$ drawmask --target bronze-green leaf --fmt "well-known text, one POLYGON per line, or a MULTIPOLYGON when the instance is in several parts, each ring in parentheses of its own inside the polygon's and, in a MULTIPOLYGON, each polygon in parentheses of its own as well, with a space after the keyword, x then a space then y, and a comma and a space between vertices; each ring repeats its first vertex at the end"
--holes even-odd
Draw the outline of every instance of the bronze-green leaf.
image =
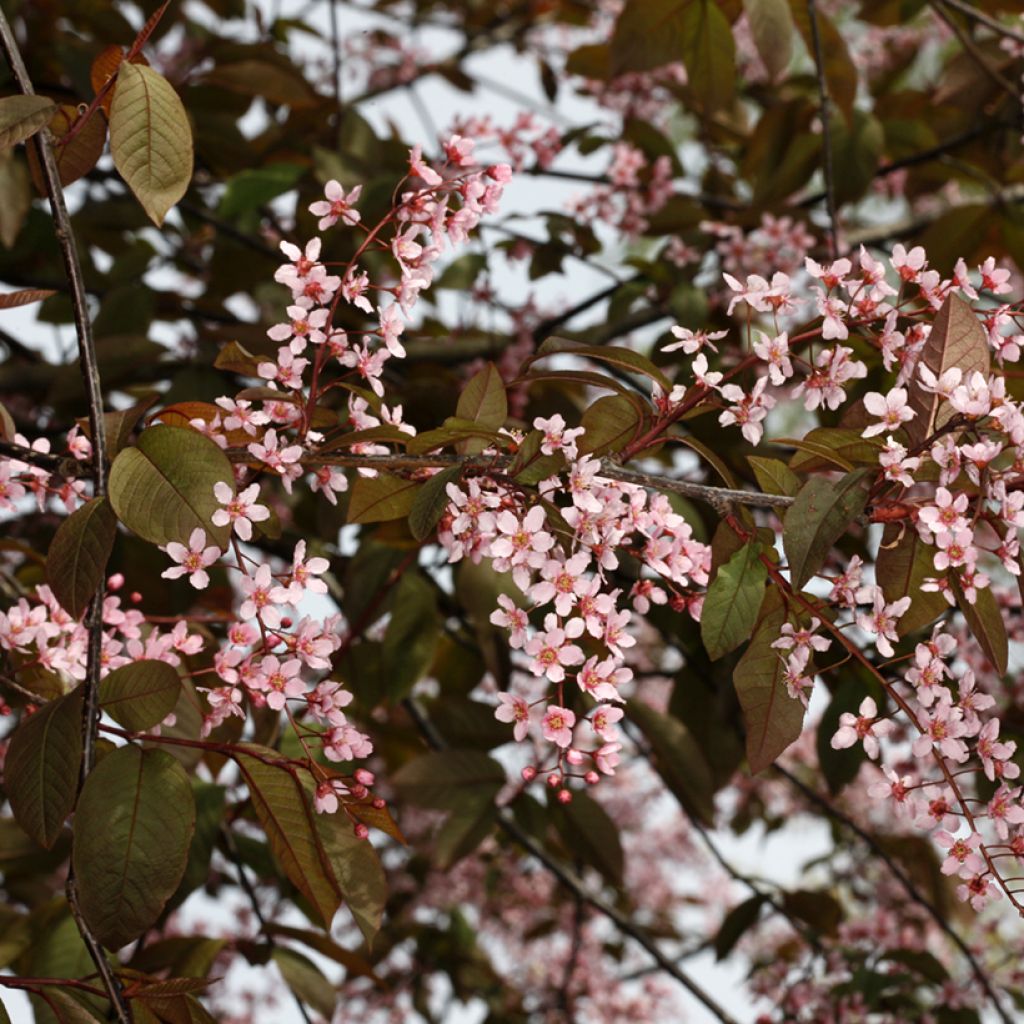
POLYGON ((755 47, 771 78, 776 79, 787 69, 792 57, 795 26, 790 8, 787 0, 744 0, 744 7, 755 47))
POLYGON ((379 929, 388 893, 386 878, 377 852, 369 841, 356 837, 348 816, 339 815, 318 815, 316 822, 319 840, 327 856, 334 878, 348 908, 369 946, 379 929))
POLYGON ((214 442, 194 430, 157 424, 143 431, 134 447, 126 447, 116 457, 111 468, 109 487, 110 501, 120 521, 144 539, 156 544, 186 543, 195 527, 203 528, 213 543, 226 548, 230 534, 230 526, 213 526, 211 518, 220 505, 213 491, 217 482, 225 482, 234 490, 234 474, 229 460, 214 442))
POLYGON ((1000 676, 1005 675, 1008 661, 1008 640, 1005 625, 997 602, 990 588, 977 588, 976 598, 973 604, 968 601, 955 576, 951 580, 958 605, 966 620, 972 634, 1000 676))
POLYGON ((14 815, 24 831, 42 847, 51 848, 75 802, 79 774, 82 743, 82 702, 80 693, 75 691, 47 704, 22 722, 11 738, 4 769, 4 782, 14 815))
POLYGON ((38 95, 14 95, 0 98, 0 150, 5 150, 28 138, 48 124, 57 108, 53 100, 38 95))
POLYGON ((358 476, 354 479, 349 497, 348 510, 348 522, 360 524, 393 520, 406 517, 411 511, 422 481, 405 479, 385 472, 380 472, 373 478, 358 476))
POLYGON ((181 679, 176 669, 166 662, 154 659, 145 659, 129 663, 113 671, 101 680, 99 696, 102 709, 126 729, 136 732, 151 728, 163 721, 176 705, 181 689, 181 679))
POLYGON ((821 477, 813 477, 804 484, 785 516, 783 543, 794 588, 800 589, 817 573, 835 542, 843 535, 853 520, 863 511, 867 498, 867 484, 873 471, 865 468, 847 474, 837 482, 821 477))
POLYGON ((52 540, 47 554, 46 567, 47 579, 54 594, 64 609, 75 619, 81 616, 102 583, 116 534, 117 519, 106 498, 94 498, 83 505, 62 522, 52 540))
POLYGON ((73 865, 78 880, 82 914, 105 946, 115 950, 144 933, 156 920, 184 874, 195 820, 195 805, 186 773, 177 761, 163 750, 146 750, 130 743, 107 754, 88 776, 79 799, 75 821, 73 865))
POLYGON ((880 542, 875 569, 876 582, 882 588, 886 603, 895 602, 908 595, 913 599, 911 605, 899 620, 896 629, 899 635, 903 636, 931 623, 949 607, 941 593, 921 590, 924 578, 937 576, 933 559, 937 549, 924 543, 916 529, 908 524, 892 523, 887 525, 880 542))
POLYGON ((762 544, 755 540, 745 544, 721 566, 708 588, 701 615, 701 636, 708 655, 713 661, 733 650, 749 637, 754 627, 764 594, 767 568, 761 560, 762 544))
POLYGON ((187 115, 179 97, 168 81, 151 67, 124 61, 118 67, 116 86, 110 112, 110 132, 111 152, 118 171, 156 226, 162 225, 167 212, 184 194, 191 180, 193 161, 192 134, 187 115))

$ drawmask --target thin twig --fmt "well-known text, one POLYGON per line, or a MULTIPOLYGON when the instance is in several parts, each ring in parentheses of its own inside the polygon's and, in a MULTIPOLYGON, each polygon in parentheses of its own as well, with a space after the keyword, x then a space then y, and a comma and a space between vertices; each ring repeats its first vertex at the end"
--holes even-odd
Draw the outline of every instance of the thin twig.
POLYGON ((829 222, 829 249, 833 260, 839 256, 838 231, 838 219, 835 188, 831 133, 831 118, 824 60, 815 0, 807 0, 807 10, 810 24, 813 54, 816 71, 819 94, 819 114, 822 126, 823 162, 826 200, 829 222))
POLYGON ((1004 1024, 1014 1024, 1003 1007, 988 976, 967 944, 934 905, 918 888, 902 868, 881 845, 877 839, 829 801, 776 762, 774 769, 804 795, 806 799, 820 808, 831 818, 858 836, 886 866, 913 902, 921 906, 957 947, 968 962, 976 979, 984 990, 1004 1024))
MULTIPOLYGON (((513 816, 505 807, 497 811, 497 823, 502 830, 536 859, 576 898, 608 918, 621 932, 634 940, 652 957, 661 969, 675 979, 724 1024, 737 1024, 736 1019, 662 951, 654 940, 640 927, 601 896, 591 892, 581 878, 554 858, 530 835, 523 830, 513 816)), ((447 745, 419 704, 413 698, 407 698, 402 703, 421 734, 430 746, 438 750, 445 749, 447 745)))
POLYGON ((962 0, 943 0, 946 4, 959 12, 992 30, 999 35, 1024 43, 1024 33, 1005 25, 984 12, 973 7, 962 0))
MULTIPOLYGON (((76 244, 48 131, 45 127, 33 137, 41 167, 72 302, 80 365, 88 401, 88 415, 91 437, 94 496, 105 497, 107 490, 106 445, 102 391, 88 308, 87 296, 76 244)), ((98 695, 101 666, 103 585, 102 580, 90 603, 85 622, 88 634, 86 678, 84 684, 82 732, 83 744, 79 781, 79 790, 94 764, 99 715, 98 695)), ((132 1014, 100 943, 81 914, 78 901, 77 881, 71 866, 66 887, 69 907, 106 990, 118 1019, 123 1024, 131 1024, 132 1014)), ((20 92, 30 96, 34 92, 29 75, 6 15, 0 9, 0 45, 20 92)))
POLYGON ((947 26, 954 34, 964 51, 980 70, 993 81, 997 87, 1011 96, 1015 101, 1019 101, 1019 91, 999 70, 991 65, 973 39, 950 14, 946 7, 945 0, 929 0, 929 5, 933 11, 947 26))
POLYGON ((64 477, 74 478, 89 475, 89 469, 73 458, 45 452, 40 452, 28 447, 0 439, 0 456, 33 465, 50 472, 56 473, 64 477))

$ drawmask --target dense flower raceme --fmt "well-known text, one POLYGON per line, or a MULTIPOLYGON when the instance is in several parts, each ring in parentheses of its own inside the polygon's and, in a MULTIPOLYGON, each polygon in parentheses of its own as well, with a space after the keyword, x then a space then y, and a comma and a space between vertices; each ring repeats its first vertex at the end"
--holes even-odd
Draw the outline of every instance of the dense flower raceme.
MULTIPOLYGON (((667 391, 655 385, 650 401, 657 418, 652 438, 690 409, 710 408, 755 445, 781 395, 800 401, 807 412, 839 410, 858 386, 860 443, 877 454, 874 500, 900 510, 901 522, 934 554, 924 592, 975 603, 997 570, 1019 574, 1016 528, 1024 524, 1024 498, 1017 488, 1024 419, 1001 374, 950 367, 937 376, 921 357, 940 308, 951 295, 976 306, 987 350, 1000 366, 1020 357, 1015 311, 996 298, 1008 288, 1005 272, 987 262, 972 276, 962 264, 949 281, 928 268, 924 251, 896 246, 886 263, 861 250, 859 258, 762 275, 724 273, 732 312, 744 312, 751 326, 750 354, 730 363, 720 336, 678 327, 667 351, 683 350, 691 372, 667 391), (887 392, 863 391, 869 348, 895 378, 887 392), (919 436, 907 431, 928 416, 919 436)), ((713 554, 664 495, 604 473, 602 460, 577 450, 582 431, 556 415, 533 423, 542 456, 556 461, 533 498, 482 463, 446 489, 450 503, 437 528, 450 561, 486 559, 514 584, 490 618, 508 631, 526 693, 501 693, 495 715, 535 749, 524 777, 542 777, 569 801, 571 777, 592 784, 615 771, 624 748, 621 701, 633 689, 630 652, 650 606, 666 604, 699 620, 713 554), (626 586, 620 581, 624 558, 641 569, 626 586)), ((259 377, 275 396, 220 398, 217 418, 192 424, 225 448, 245 436, 248 464, 278 478, 288 492, 303 477, 331 503, 349 484, 341 468, 313 460, 323 439, 312 427, 312 412, 332 370, 369 388, 349 397, 349 422, 356 431, 384 425, 411 436, 400 406, 385 405, 384 365, 405 355, 402 334, 444 248, 461 243, 483 214, 495 210, 508 166, 477 166, 472 139, 456 135, 447 142, 439 169, 411 150, 406 191, 384 222, 369 230, 360 225, 359 190, 331 182, 312 209, 322 229, 364 230, 367 238, 339 273, 319 261, 320 241, 281 247, 289 261, 274 276, 292 292, 286 319, 267 332, 280 345, 276 359, 259 363, 259 377), (391 254, 397 272, 393 284, 373 284, 358 261, 369 246, 391 254), (376 327, 360 333, 335 328, 332 313, 342 301, 376 319, 376 327)), ((911 667, 879 677, 918 735, 908 742, 892 742, 887 714, 870 698, 841 721, 832 743, 838 748, 860 743, 886 767, 876 792, 934 831, 952 852, 945 866, 962 877, 961 895, 977 907, 1005 888, 993 858, 1024 853, 1024 820, 1011 742, 1000 741, 993 700, 964 668, 943 628, 915 649, 911 667), (970 769, 998 784, 989 800, 968 806, 957 778, 970 769)), ((199 689, 207 695, 206 730, 243 711, 243 704, 301 711, 321 727, 315 735, 332 761, 366 757, 372 745, 344 716, 350 694, 327 675, 340 631, 339 618, 295 617, 306 593, 323 593, 323 559, 307 557, 302 543, 284 572, 254 561, 243 546, 267 515, 253 470, 238 462, 237 494, 224 481, 212 525, 233 528, 231 557, 212 546, 200 530, 166 550, 173 564, 165 574, 203 588, 218 563, 237 575, 242 606, 199 689)), ((830 617, 803 618, 795 604, 775 644, 788 694, 807 705, 821 657, 854 626, 870 638, 882 658, 893 658, 912 595, 889 600, 856 560, 831 580, 830 617)), ((80 640, 54 643, 53 601, 41 600, 5 617, 2 643, 23 651, 26 628, 34 657, 74 676, 82 671, 80 640)), ((1 461, 0 500, 8 507, 32 490, 42 504, 52 492, 74 508, 82 489, 23 462, 1 461)), ((524 445, 524 433, 501 428, 502 443, 481 455, 498 459, 524 445)), ((317 796, 320 811, 338 808, 334 782, 324 779, 317 796)), ((348 449, 354 455, 388 454, 388 444, 360 442, 348 449)), ((75 436, 68 447, 82 459, 89 444, 75 436)))

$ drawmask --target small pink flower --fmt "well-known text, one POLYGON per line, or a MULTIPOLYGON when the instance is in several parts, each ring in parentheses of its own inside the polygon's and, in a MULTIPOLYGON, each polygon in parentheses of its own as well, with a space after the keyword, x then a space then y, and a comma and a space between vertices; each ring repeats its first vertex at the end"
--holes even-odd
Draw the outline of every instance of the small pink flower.
POLYGON ((543 734, 546 739, 565 749, 570 746, 572 739, 572 731, 576 720, 575 715, 571 710, 555 705, 549 705, 545 711, 542 722, 543 734))
POLYGON ((360 221, 360 213, 351 207, 360 198, 362 186, 358 184, 346 195, 338 181, 332 179, 325 186, 326 201, 317 201, 310 205, 309 210, 313 215, 319 217, 318 229, 322 231, 334 225, 339 219, 345 224, 352 226, 360 221))
POLYGON ((177 542, 171 542, 163 549, 178 564, 160 574, 162 578, 177 579, 189 572, 189 582, 197 589, 205 589, 209 584, 209 577, 205 570, 216 562, 222 553, 216 545, 206 546, 206 532, 197 526, 191 533, 188 548, 177 542))
POLYGON ((260 491, 259 485, 254 483, 236 496, 229 485, 219 481, 214 487, 215 498, 225 507, 214 512, 212 518, 213 524, 219 526, 232 524, 234 531, 242 541, 249 541, 252 537, 252 523, 269 519, 270 513, 266 507, 255 503, 260 491))
POLYGON ((899 429, 903 424, 913 419, 916 412, 908 406, 908 391, 904 388, 895 388, 884 395, 877 392, 869 392, 864 399, 865 408, 869 414, 881 420, 881 422, 873 424, 862 431, 862 436, 867 437, 899 429))
POLYGON ((886 720, 879 720, 877 716, 877 707, 872 697, 865 697, 861 703, 857 715, 846 712, 840 716, 838 729, 831 739, 831 747, 836 750, 848 748, 858 741, 862 741, 866 755, 875 759, 879 753, 878 737, 884 736, 893 729, 893 722, 886 720))
POLYGON ((506 693, 499 693, 498 698, 500 703, 495 712, 495 718, 499 721, 507 723, 515 723, 513 731, 514 739, 518 742, 524 741, 529 728, 530 710, 528 704, 522 697, 506 693))

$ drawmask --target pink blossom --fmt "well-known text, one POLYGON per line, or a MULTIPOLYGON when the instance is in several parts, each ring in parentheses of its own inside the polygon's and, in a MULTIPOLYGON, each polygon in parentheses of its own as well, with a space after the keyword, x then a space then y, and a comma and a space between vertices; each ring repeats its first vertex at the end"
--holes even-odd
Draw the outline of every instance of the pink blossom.
POLYGON ((196 527, 190 535, 188 548, 177 542, 170 542, 164 549, 169 556, 179 564, 161 573, 162 578, 177 579, 189 572, 189 583, 197 589, 205 589, 209 584, 209 577, 205 570, 216 562, 221 554, 221 550, 215 545, 206 546, 206 532, 200 527, 196 527))
POLYGON ((881 422, 869 426, 862 432, 862 436, 869 437, 888 431, 896 430, 914 418, 916 412, 908 406, 908 391, 904 388, 895 388, 884 395, 877 392, 869 392, 864 398, 865 408, 870 415, 880 418, 881 422))
POLYGON ((548 615, 545 620, 545 630, 532 637, 524 646, 525 653, 534 658, 529 668, 536 676, 546 676, 549 681, 556 683, 563 681, 565 677, 565 668, 580 664, 585 660, 581 648, 569 642, 582 634, 584 627, 583 621, 578 618, 568 620, 563 627, 558 625, 556 616, 548 615))
POLYGON ((576 719, 575 715, 571 710, 555 705, 549 705, 546 709, 542 721, 543 736, 549 741, 563 748, 569 747, 572 740, 572 732, 576 719))
POLYGON ((498 693, 499 704, 495 711, 495 718, 499 721, 507 723, 515 722, 513 733, 515 741, 520 742, 525 739, 529 728, 530 711, 527 703, 522 697, 506 693, 498 693))
POLYGON ((891 721, 877 719, 877 707, 872 697, 865 697, 861 703, 857 716, 845 711, 840 717, 838 729, 831 739, 830 744, 836 750, 848 748, 858 741, 862 742, 866 755, 872 758, 878 757, 879 751, 878 739, 888 734, 894 727, 891 721))
POLYGON ((235 532, 242 541, 252 540, 252 523, 266 521, 271 514, 265 506, 256 504, 256 499, 260 494, 259 484, 253 484, 236 496, 230 486, 222 481, 214 485, 215 498, 225 507, 215 511, 211 518, 213 524, 222 527, 231 524, 235 532))
POLYGON ((320 218, 317 228, 322 231, 331 227, 340 219, 344 224, 353 226, 360 221, 360 213, 351 207, 360 199, 362 185, 355 186, 347 195, 338 181, 331 179, 326 185, 324 190, 326 199, 312 203, 309 207, 310 213, 320 218))

